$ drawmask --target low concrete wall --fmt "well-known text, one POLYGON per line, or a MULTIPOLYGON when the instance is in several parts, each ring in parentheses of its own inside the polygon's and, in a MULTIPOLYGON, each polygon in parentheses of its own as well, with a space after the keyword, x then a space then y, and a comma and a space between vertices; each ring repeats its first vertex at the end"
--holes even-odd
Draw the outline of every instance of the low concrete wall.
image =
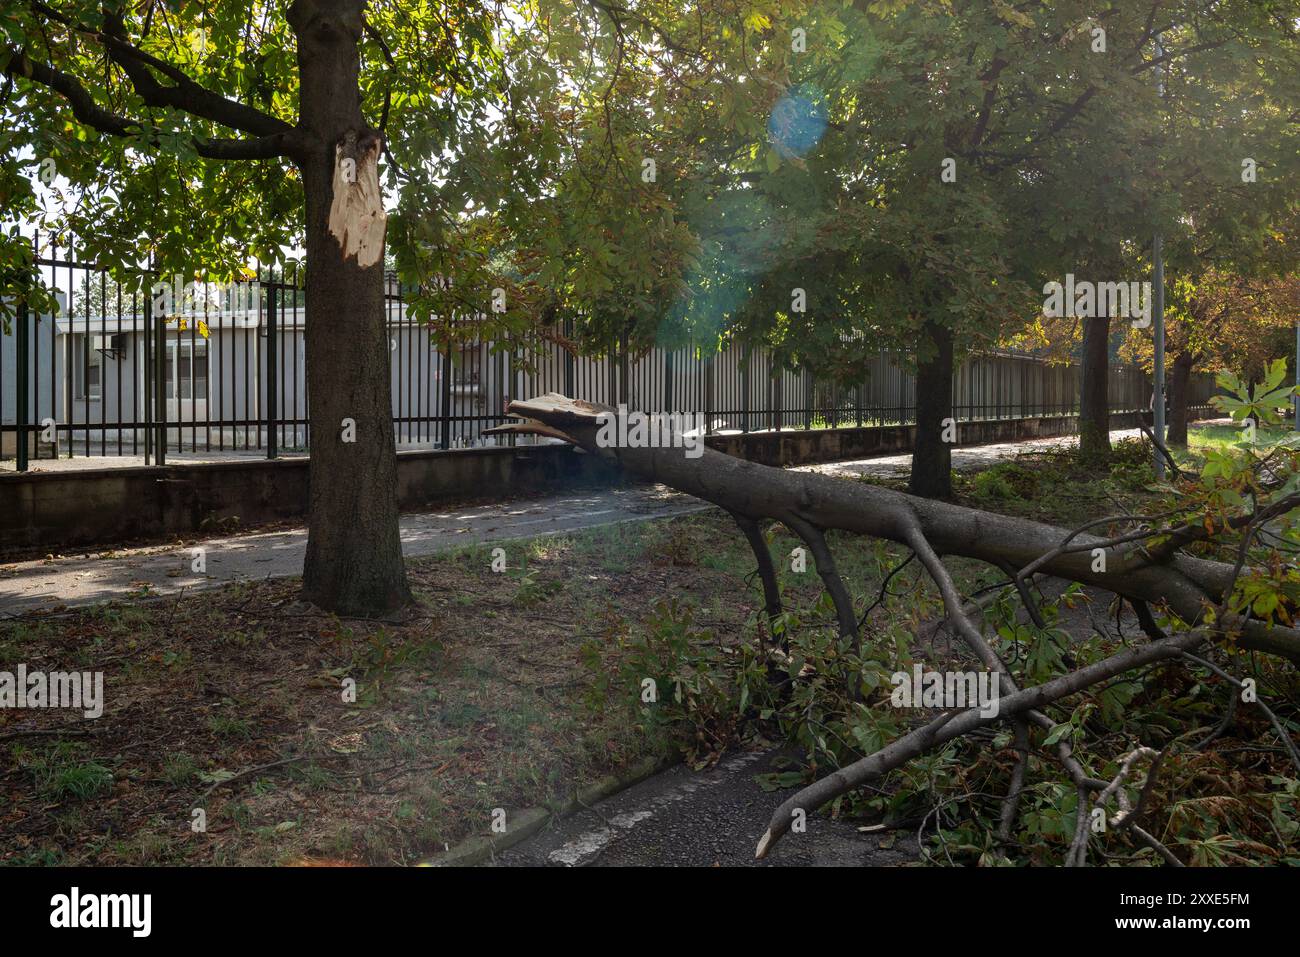
MULTIPOLYGON (((0 474, 0 550, 68 547, 153 540, 301 519, 306 513, 308 498, 308 461, 297 459, 48 472, 0 474)), ((445 502, 496 498, 579 487, 606 486, 623 481, 619 470, 608 462, 566 446, 548 445, 398 453, 398 496, 402 510, 416 510, 445 502)), ((910 450, 915 427, 870 427, 710 436, 707 444, 720 451, 767 465, 782 466, 851 459, 910 450)), ((973 445, 1066 435, 1078 431, 1075 417, 1055 417, 967 422, 958 424, 959 445, 973 445)), ((1140 413, 1112 415, 1111 429, 1136 427, 1140 413)))
MULTIPOLYGON (((790 466, 910 452, 915 440, 916 426, 878 427, 754 433, 739 435, 709 436, 709 446, 732 455, 770 466, 790 466)), ((1052 416, 1038 418, 983 420, 957 423, 957 445, 962 446, 1021 441, 1077 434, 1077 416, 1052 416)), ((1111 430, 1136 428, 1140 419, 1149 422, 1149 413, 1122 413, 1111 415, 1111 430)))
MULTIPOLYGON (((158 539, 300 519, 307 513, 309 460, 295 458, 157 467, 135 467, 0 475, 0 548, 51 548, 158 539)), ((563 445, 398 453, 398 492, 402 510, 414 510, 445 502, 614 483, 622 479, 616 466, 563 445)))

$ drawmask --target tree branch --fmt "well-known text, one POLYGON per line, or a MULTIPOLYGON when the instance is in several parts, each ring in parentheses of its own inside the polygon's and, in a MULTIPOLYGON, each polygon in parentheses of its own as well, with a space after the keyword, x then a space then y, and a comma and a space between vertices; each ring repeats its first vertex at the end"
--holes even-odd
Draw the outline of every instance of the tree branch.
POLYGON ((45 64, 30 59, 24 52, 6 48, 5 53, 9 56, 4 70, 8 75, 31 80, 61 94, 68 102, 76 119, 82 123, 104 133, 121 137, 133 135, 141 127, 138 122, 111 112, 99 106, 81 83, 74 78, 45 64))
MULTIPOLYGON (((9 59, 3 71, 11 76, 30 80, 60 94, 68 103, 76 119, 83 124, 108 135, 124 138, 142 135, 145 128, 139 120, 117 114, 100 107, 79 80, 46 64, 31 60, 24 52, 5 49, 9 59)), ((297 131, 286 124, 283 131, 247 139, 192 139, 198 155, 213 159, 232 160, 269 159, 284 156, 291 156, 295 153, 297 131)))
POLYGON ((796 809, 809 813, 838 797, 939 746, 982 726, 1039 708, 1105 680, 1153 662, 1172 658, 1201 644, 1207 638, 1203 632, 1196 631, 1122 652, 1058 678, 1001 698, 998 715, 985 717, 975 708, 957 713, 955 718, 951 712, 892 742, 884 748, 817 781, 798 792, 776 809, 756 851, 756 857, 762 858, 791 827, 796 809))
POLYGON ((756 559, 758 573, 763 586, 765 599, 765 610, 770 622, 775 620, 782 612, 782 603, 774 566, 770 551, 756 521, 731 510, 730 513, 745 536, 756 559))
POLYGON ((118 13, 105 15, 106 30, 99 30, 77 23, 45 4, 34 1, 32 10, 102 45, 110 59, 119 65, 128 76, 136 93, 149 105, 177 109, 199 118, 207 119, 233 129, 259 136, 292 132, 293 126, 250 106, 228 99, 200 85, 178 67, 139 49, 127 40, 124 22, 118 13), (165 86, 155 79, 150 70, 156 70, 174 82, 175 86, 165 86))
MULTIPOLYGON (((1188 624, 1198 623, 1208 606, 1230 593, 1237 576, 1233 566, 1177 553, 1158 563, 1136 550, 1115 555, 1106 571, 1094 571, 1086 549, 1106 542, 1047 525, 934 500, 922 499, 889 489, 811 473, 796 473, 741 460, 705 447, 700 457, 686 459, 680 448, 607 448, 597 444, 597 415, 608 408, 554 393, 508 405, 509 414, 535 419, 594 454, 618 462, 643 477, 732 510, 785 522, 813 520, 820 528, 832 528, 912 545, 916 526, 935 552, 973 558, 998 566, 1003 560, 1023 569, 1032 565, 1045 573, 1106 589, 1127 598, 1157 602, 1188 624), (1061 550, 1061 540, 1078 540, 1080 550, 1061 550), (1045 553, 1054 553, 1048 562, 1039 561, 1045 553)), ((1238 619, 1232 628, 1240 630, 1239 646, 1278 654, 1300 664, 1300 629, 1238 619)))
POLYGON ((851 597, 837 571, 833 556, 828 547, 821 530, 799 517, 789 516, 785 521, 808 545, 813 554, 817 570, 832 598, 836 612, 841 637, 856 638, 858 633, 856 616, 851 597))

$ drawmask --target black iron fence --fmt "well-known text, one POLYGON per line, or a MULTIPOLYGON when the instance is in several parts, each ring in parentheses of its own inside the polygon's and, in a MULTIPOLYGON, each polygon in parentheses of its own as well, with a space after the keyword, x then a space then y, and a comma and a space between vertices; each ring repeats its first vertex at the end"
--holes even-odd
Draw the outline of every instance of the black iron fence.
MULTIPOLYGON (((94 263, 78 261, 71 250, 46 247, 36 261, 41 281, 60 298, 56 314, 33 315, 23 310, 0 338, 0 455, 26 470, 30 457, 133 457, 161 465, 169 455, 282 455, 308 452, 310 439, 302 290, 296 270, 256 270, 244 279, 220 286, 140 271, 133 283, 120 284, 94 263)), ((809 370, 779 370, 766 352, 735 347, 712 352, 654 349, 634 355, 617 345, 600 356, 577 355, 550 340, 490 342, 461 337, 452 347, 439 346, 408 313, 397 283, 390 279, 384 299, 390 342, 394 429, 399 449, 443 449, 531 440, 481 435, 484 429, 505 422, 509 399, 551 391, 639 410, 702 415, 709 432, 904 424, 914 421, 915 381, 895 356, 882 352, 869 359, 866 378, 859 386, 821 380, 809 370)), ((959 367, 954 380, 954 415, 959 421, 1071 415, 1078 411, 1079 369, 1024 354, 997 352, 971 356, 959 367)), ((1110 403, 1116 412, 1149 409, 1152 389, 1146 376, 1135 366, 1115 364, 1110 370, 1110 403)), ((1213 390, 1207 376, 1194 382, 1193 404, 1204 403, 1213 390)))

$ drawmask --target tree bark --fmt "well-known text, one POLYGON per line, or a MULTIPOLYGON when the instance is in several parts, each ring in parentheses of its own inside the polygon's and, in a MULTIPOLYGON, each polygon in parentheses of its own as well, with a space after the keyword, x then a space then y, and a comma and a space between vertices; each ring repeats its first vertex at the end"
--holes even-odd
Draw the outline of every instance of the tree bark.
POLYGON ((1184 447, 1188 445, 1189 399, 1190 375, 1197 356, 1185 351, 1180 353, 1174 358, 1169 385, 1169 413, 1167 426, 1166 445, 1184 447))
POLYGON ((1110 456, 1109 361, 1110 320, 1107 315, 1083 319, 1083 345, 1080 384, 1080 407, 1079 418, 1080 452, 1084 458, 1104 461, 1110 456))
POLYGON ((951 443, 944 441, 944 420, 953 416, 953 338, 951 329, 926 320, 921 333, 932 345, 934 350, 929 358, 918 363, 916 379, 916 411, 917 421, 909 486, 909 493, 922 497, 940 499, 951 497, 951 443))
POLYGON ((307 276, 305 333, 311 433, 309 527, 303 579, 303 598, 344 616, 385 617, 410 602, 398 531, 395 444, 392 422, 389 345, 383 307, 383 213, 376 172, 381 136, 366 124, 359 104, 359 45, 363 28, 361 0, 295 0, 288 16, 297 38, 300 79, 300 124, 304 145, 297 159, 305 191, 307 276))

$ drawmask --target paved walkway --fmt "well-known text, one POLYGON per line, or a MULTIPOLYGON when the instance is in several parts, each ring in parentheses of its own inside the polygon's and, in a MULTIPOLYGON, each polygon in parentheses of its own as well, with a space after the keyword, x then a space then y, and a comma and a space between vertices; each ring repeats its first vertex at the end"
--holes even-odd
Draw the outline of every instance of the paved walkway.
MULTIPOLYGON (((148 585, 152 594, 165 596, 219 586, 231 582, 301 574, 307 535, 305 527, 293 530, 243 534, 204 541, 206 574, 193 574, 191 549, 172 546, 125 549, 94 556, 0 564, 0 617, 63 605, 85 604, 119 597, 148 585)), ((663 518, 703 510, 707 504, 660 486, 574 492, 483 506, 450 508, 402 515, 401 528, 404 555, 421 556, 480 542, 492 542, 560 533, 607 524, 663 518)), ((1024 451, 1069 445, 1076 440, 1069 437, 954 449, 954 468, 981 468, 1024 451)), ((909 472, 911 454, 800 467, 830 475, 895 477, 909 472)), ((1112 440, 1139 434, 1134 430, 1112 432, 1112 440)))
POLYGON ((856 826, 815 813, 808 815, 806 832, 786 834, 764 861, 754 861, 754 850, 774 811, 794 790, 764 791, 756 784, 755 775, 773 771, 772 760, 787 753, 784 749, 742 752, 725 758, 717 767, 699 773, 679 764, 559 822, 498 856, 493 863, 498 866, 882 866, 906 864, 920 859, 915 831, 861 832, 856 826))

